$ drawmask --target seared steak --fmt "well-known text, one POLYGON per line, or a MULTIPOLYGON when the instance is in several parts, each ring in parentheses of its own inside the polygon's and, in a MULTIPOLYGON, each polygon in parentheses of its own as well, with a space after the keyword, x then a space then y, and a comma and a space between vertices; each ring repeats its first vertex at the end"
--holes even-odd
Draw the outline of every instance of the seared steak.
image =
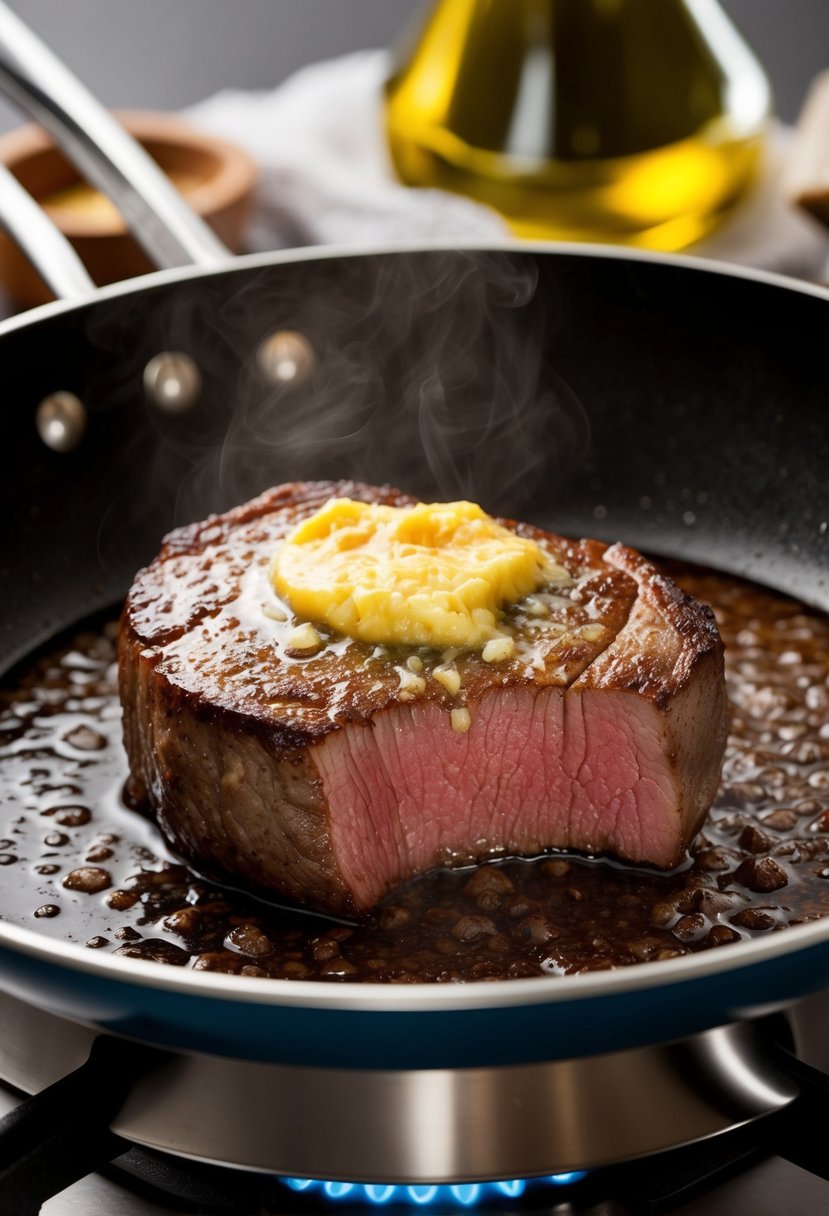
POLYGON ((408 650, 382 648, 320 632, 324 645, 315 652, 290 650, 295 621, 285 616, 268 579, 268 565, 282 538, 333 495, 403 506, 414 501, 394 491, 349 483, 299 483, 273 489, 247 505, 171 533, 154 562, 138 574, 123 612, 119 644, 121 695, 133 798, 149 804, 171 846, 206 872, 331 913, 362 914, 402 880, 427 869, 557 848, 612 854, 633 862, 674 867, 698 829, 717 788, 727 724, 722 647, 712 615, 632 549, 589 540, 573 541, 521 524, 501 521, 544 547, 571 574, 572 584, 522 602, 506 614, 518 644, 505 661, 487 664, 476 650, 446 657, 420 650, 423 672, 408 650), (461 678, 458 692, 432 675, 450 661, 461 678))

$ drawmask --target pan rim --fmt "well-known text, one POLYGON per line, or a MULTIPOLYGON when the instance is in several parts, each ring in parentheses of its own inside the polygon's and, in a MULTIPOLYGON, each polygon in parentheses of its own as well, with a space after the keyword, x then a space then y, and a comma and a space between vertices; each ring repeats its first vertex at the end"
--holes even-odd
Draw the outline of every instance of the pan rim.
MULTIPOLYGON (((0 948, 77 973, 177 994, 258 1005, 393 1012, 420 1011, 443 1012, 502 1007, 566 1003, 602 995, 626 995, 735 972, 829 941, 829 917, 788 927, 769 938, 741 942, 729 947, 662 961, 645 962, 589 974, 457 984, 425 983, 402 987, 386 983, 351 983, 246 977, 165 967, 157 963, 90 952, 86 947, 41 936, 33 930, 0 921, 0 948)), ((378 245, 318 246, 245 255, 214 267, 175 267, 102 288, 80 301, 55 301, 0 322, 0 337, 87 307, 186 281, 303 262, 431 252, 543 254, 674 267, 762 284, 829 302, 829 288, 785 275, 687 254, 680 255, 616 246, 497 239, 460 244, 456 241, 389 242, 378 245)))
POLYGON ((98 304, 139 294, 151 289, 248 270, 263 270, 275 266, 349 258, 362 259, 378 256, 437 252, 472 253, 525 253, 660 265, 764 284, 829 302, 829 286, 808 282, 780 273, 694 255, 669 253, 618 246, 570 242, 523 241, 516 239, 491 239, 460 244, 456 240, 387 242, 379 244, 323 245, 276 250, 238 256, 212 266, 183 266, 154 272, 99 288, 81 300, 57 300, 17 314, 0 322, 0 339, 20 329, 98 304))

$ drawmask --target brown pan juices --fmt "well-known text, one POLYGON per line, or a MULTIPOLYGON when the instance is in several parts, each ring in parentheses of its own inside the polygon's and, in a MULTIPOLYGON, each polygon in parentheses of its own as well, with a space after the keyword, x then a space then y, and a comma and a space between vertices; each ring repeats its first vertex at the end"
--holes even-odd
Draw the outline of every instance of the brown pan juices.
POLYGON ((760 936, 829 914, 829 620, 790 599, 736 579, 676 565, 669 571, 693 596, 713 605, 725 644, 731 727, 721 785, 711 811, 685 862, 671 873, 632 867, 610 860, 560 854, 429 874, 396 890, 379 908, 374 923, 359 927, 277 907, 212 884, 172 858, 152 825, 124 806, 121 794, 126 775, 114 665, 114 625, 96 623, 18 670, 0 694, 0 791, 6 811, 0 826, 0 888, 4 919, 89 948, 203 970, 280 978, 400 983, 469 981, 562 975, 675 957, 760 936))

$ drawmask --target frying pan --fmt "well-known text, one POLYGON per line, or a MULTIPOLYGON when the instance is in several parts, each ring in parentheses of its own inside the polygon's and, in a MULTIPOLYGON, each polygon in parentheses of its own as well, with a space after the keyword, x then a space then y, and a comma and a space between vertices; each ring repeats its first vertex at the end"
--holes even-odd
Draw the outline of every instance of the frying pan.
MULTIPOLYGON (((62 300, 0 325, 3 395, 2 670, 72 623, 116 603, 169 527, 226 507, 284 479, 342 476, 395 483, 421 496, 463 496, 567 534, 594 535, 744 575, 829 610, 827 291, 767 274, 725 269, 691 259, 559 245, 304 250, 231 260, 68 75, 6 11, 0 10, 0 78, 75 156, 86 175, 109 192, 163 269, 139 280, 96 291, 66 248, 5 181, 5 217, 62 300), (198 366, 202 389, 189 413, 161 413, 144 392, 143 369, 161 351, 182 352, 198 366), (77 395, 85 409, 87 429, 71 452, 50 450, 35 426, 38 404, 57 391, 77 395), (314 364, 303 381, 281 384, 264 378, 256 353, 269 335, 301 334, 314 364)), ((0 986, 35 1007, 152 1043, 246 1059, 350 1068, 431 1068, 510 1064, 591 1055, 674 1038, 775 1009, 829 984, 829 919, 703 954, 558 979, 406 987, 283 981, 197 972, 105 955, 0 920, 0 986)), ((14 870, 0 870, 0 912, 14 870)))

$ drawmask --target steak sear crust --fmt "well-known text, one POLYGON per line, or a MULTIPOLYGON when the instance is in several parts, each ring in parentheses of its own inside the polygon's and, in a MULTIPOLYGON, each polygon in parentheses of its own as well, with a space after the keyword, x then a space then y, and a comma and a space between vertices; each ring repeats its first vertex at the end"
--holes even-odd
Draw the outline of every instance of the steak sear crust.
POLYGON ((119 632, 119 675, 132 799, 151 808, 172 848, 209 874, 334 915, 363 915, 404 879, 440 865, 462 865, 506 855, 533 855, 552 848, 611 854, 635 863, 672 867, 680 862, 716 792, 728 728, 722 650, 713 615, 631 548, 589 540, 571 541, 525 524, 498 521, 538 543, 571 574, 571 585, 551 588, 505 613, 517 643, 512 657, 492 665, 473 650, 448 657, 421 649, 422 679, 411 679, 411 649, 378 647, 325 633, 317 653, 291 651, 290 641, 297 622, 276 598, 267 569, 282 538, 334 496, 405 507, 415 501, 391 488, 339 483, 297 483, 275 488, 241 507, 169 534, 158 557, 137 575, 126 602, 119 632), (462 683, 455 696, 431 674, 450 660, 462 683), (469 730, 453 729, 453 708, 469 709, 469 730))

